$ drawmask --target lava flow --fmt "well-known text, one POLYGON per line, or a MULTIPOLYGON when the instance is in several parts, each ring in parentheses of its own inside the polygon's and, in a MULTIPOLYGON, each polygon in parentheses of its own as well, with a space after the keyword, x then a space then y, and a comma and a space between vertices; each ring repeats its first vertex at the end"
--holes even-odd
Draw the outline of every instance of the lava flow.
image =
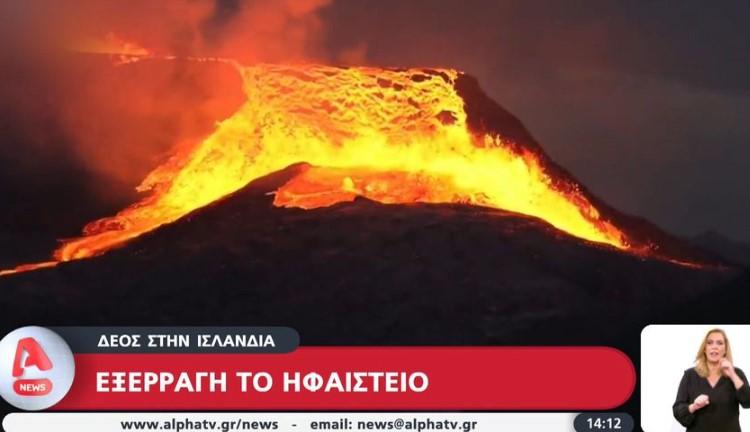
MULTIPOLYGON (((501 136, 474 132, 468 127, 464 101, 454 86, 461 73, 450 69, 421 69, 393 70, 363 67, 342 68, 316 65, 258 65, 245 67, 228 60, 242 76, 246 101, 234 114, 219 123, 212 134, 189 148, 178 149, 167 162, 152 171, 137 189, 148 195, 114 216, 87 224, 82 237, 65 241, 54 254, 54 261, 37 264, 42 266, 99 255, 230 194, 258 178, 298 162, 307 162, 311 166, 275 192, 275 206, 312 209, 354 199, 359 196, 384 203, 459 203, 491 207, 536 217, 573 236, 640 255, 649 255, 651 250, 630 240, 623 230, 606 220, 575 184, 556 182, 539 154, 514 146, 501 136)), ((5 274, 34 269, 34 263, 1 273, 5 274)))

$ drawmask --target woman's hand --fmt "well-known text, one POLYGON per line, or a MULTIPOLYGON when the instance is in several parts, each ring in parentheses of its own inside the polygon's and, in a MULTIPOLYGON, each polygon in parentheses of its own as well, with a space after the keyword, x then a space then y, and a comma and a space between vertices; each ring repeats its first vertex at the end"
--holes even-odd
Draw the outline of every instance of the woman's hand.
POLYGON ((736 389, 740 389, 744 384, 742 380, 738 375, 732 363, 728 359, 724 358, 720 364, 721 370, 723 375, 727 376, 733 383, 736 389))
POLYGON ((694 400, 693 404, 689 405, 688 409, 689 409, 690 413, 693 413, 703 408, 708 405, 709 405, 710 401, 708 396, 704 394, 701 394, 694 400))
POLYGON ((720 364, 721 370, 723 375, 727 376, 729 378, 733 378, 736 374, 734 367, 732 364, 732 362, 725 358, 720 362, 720 364))

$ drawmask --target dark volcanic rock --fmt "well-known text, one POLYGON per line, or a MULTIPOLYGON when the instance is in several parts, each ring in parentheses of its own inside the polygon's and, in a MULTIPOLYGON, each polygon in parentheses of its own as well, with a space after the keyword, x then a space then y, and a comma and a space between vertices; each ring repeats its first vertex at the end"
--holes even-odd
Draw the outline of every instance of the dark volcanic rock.
POLYGON ((476 134, 499 135, 516 152, 527 150, 536 154, 553 180, 555 187, 560 191, 578 190, 588 199, 606 220, 611 222, 626 234, 633 246, 650 248, 654 254, 677 259, 688 262, 699 262, 711 265, 722 265, 724 261, 715 255, 669 234, 645 219, 624 213, 612 207, 591 192, 569 172, 550 158, 521 121, 484 93, 476 79, 468 75, 461 75, 454 86, 464 100, 468 126, 476 134))
POLYGON ((100 257, 63 264, 55 268, 0 278, 2 325, 8 328, 32 322, 61 325, 129 324, 288 325, 300 329, 304 344, 478 344, 540 341, 574 343, 592 341, 619 328, 638 326, 654 310, 694 299, 735 276, 733 270, 710 271, 697 270, 657 260, 647 260, 566 235, 538 219, 492 209, 455 205, 385 205, 363 199, 315 210, 274 208, 270 193, 304 166, 298 165, 253 182, 244 189, 100 257), (576 325, 586 323, 585 331, 575 332, 576 325))

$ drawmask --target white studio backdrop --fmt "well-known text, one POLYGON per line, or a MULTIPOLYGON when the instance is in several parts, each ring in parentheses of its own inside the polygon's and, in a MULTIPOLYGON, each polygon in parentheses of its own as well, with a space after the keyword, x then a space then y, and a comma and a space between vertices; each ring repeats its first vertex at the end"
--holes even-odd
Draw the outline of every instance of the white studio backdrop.
MULTIPOLYGON (((693 366, 696 354, 707 331, 713 328, 720 328, 726 331, 732 351, 735 366, 750 374, 750 325, 650 325, 643 329, 641 337, 641 426, 645 432, 678 432, 686 430, 673 417, 672 408, 684 370, 693 366)), ((750 409, 746 410, 740 409, 740 423, 742 429, 750 431, 750 409)))

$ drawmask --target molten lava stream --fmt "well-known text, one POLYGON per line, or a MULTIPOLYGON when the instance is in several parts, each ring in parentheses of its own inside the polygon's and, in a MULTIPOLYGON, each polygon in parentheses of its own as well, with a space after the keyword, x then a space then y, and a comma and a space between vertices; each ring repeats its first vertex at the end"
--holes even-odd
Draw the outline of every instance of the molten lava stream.
MULTIPOLYGON (((527 150, 520 154, 498 136, 474 136, 467 127, 463 100, 453 87, 460 73, 453 70, 388 70, 372 68, 341 68, 313 65, 288 66, 270 65, 243 67, 228 60, 242 75, 247 100, 232 116, 219 123, 213 133, 190 149, 180 149, 169 161, 151 172, 137 189, 150 195, 110 218, 87 225, 84 236, 66 241, 55 253, 56 262, 96 256, 242 188, 251 181, 300 161, 313 164, 278 190, 273 204, 284 207, 317 208, 362 196, 384 203, 457 203, 481 205, 538 217, 572 236, 630 251, 626 235, 602 216, 574 184, 565 191, 556 189, 539 156, 527 150)), ((31 268, 28 264, 14 270, 21 271, 31 268)))
POLYGON ((47 261, 45 262, 19 265, 13 269, 5 270, 0 271, 0 276, 3 276, 18 273, 26 272, 40 269, 53 267, 57 265, 60 261, 47 261))

